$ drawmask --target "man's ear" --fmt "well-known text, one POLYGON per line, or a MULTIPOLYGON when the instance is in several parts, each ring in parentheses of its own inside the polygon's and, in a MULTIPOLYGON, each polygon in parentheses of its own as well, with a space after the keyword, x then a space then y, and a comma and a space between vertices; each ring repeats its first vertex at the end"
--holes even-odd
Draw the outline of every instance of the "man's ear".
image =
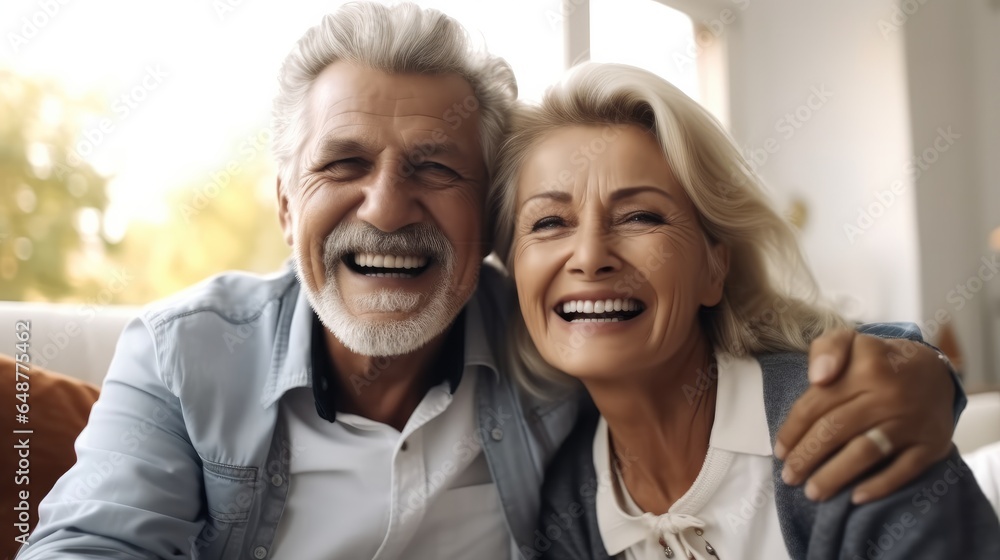
POLYGON ((728 275, 730 260, 730 254, 728 246, 721 242, 717 241, 708 241, 708 283, 706 283, 701 304, 707 307, 711 307, 717 305, 721 300, 724 293, 725 282, 728 275))
POLYGON ((276 186, 278 202, 278 211, 280 224, 284 234, 284 239, 289 246, 293 246, 294 235, 293 226, 293 222, 289 208, 289 203, 287 194, 287 190, 283 184, 280 174, 276 181, 276 186))

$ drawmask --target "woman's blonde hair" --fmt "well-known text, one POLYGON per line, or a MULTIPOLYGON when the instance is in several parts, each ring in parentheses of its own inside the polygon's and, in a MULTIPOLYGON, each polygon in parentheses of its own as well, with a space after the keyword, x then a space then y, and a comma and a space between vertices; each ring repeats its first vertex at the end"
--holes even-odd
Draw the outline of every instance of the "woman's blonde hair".
MULTIPOLYGON (((493 221, 495 251, 513 275, 515 269, 511 249, 515 229, 517 185, 521 169, 535 143, 555 128, 577 125, 636 125, 650 131, 657 138, 673 174, 695 205, 708 243, 721 243, 729 249, 729 266, 720 303, 701 310, 701 323, 715 349, 740 356, 779 351, 806 351, 811 340, 828 329, 845 324, 834 311, 818 303, 818 288, 802 257, 792 226, 772 208, 761 182, 719 123, 704 109, 673 85, 646 70, 624 65, 586 63, 573 69, 564 79, 550 88, 539 105, 520 104, 513 113, 511 131, 500 152, 487 214, 493 221)), ((527 388, 542 393, 549 382, 567 378, 543 360, 529 336, 519 312, 512 322, 511 350, 512 368, 527 388)), ((724 265, 713 257, 712 265, 718 272, 724 265)))

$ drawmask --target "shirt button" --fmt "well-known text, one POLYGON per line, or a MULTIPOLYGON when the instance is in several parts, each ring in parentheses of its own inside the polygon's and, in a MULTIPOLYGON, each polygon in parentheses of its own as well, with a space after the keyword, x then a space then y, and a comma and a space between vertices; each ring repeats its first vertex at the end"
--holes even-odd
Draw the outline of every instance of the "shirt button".
POLYGON ((405 441, 403 441, 400 448, 402 452, 403 451, 407 451, 408 447, 408 443, 405 441))
POLYGON ((503 431, 500 427, 496 427, 491 430, 490 434, 492 439, 496 441, 500 441, 503 436, 503 431))
POLYGON ((254 549, 253 554, 256 559, 260 560, 264 559, 267 555, 267 548, 263 546, 259 546, 254 549))
POLYGON ((274 474, 271 478, 271 481, 272 485, 277 486, 281 486, 283 480, 282 476, 278 474, 274 474))
POLYGON ((327 391, 328 389, 328 382, 326 378, 325 377, 320 379, 320 386, 322 391, 327 391))

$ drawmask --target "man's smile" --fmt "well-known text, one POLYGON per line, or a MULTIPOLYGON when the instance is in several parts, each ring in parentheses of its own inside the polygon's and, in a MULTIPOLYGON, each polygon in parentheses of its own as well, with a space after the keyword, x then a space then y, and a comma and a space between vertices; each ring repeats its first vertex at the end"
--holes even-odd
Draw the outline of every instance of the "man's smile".
POLYGON ((380 278, 417 278, 431 266, 432 259, 426 256, 416 255, 401 255, 362 253, 351 253, 343 257, 342 261, 353 271, 364 276, 380 278))

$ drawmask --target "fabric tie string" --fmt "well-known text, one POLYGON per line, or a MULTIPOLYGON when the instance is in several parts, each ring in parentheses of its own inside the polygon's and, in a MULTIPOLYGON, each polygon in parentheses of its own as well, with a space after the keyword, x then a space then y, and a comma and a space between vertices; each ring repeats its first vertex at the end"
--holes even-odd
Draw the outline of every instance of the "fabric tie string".
POLYGON ((642 520, 646 527, 658 537, 673 545, 681 555, 681 558, 692 558, 699 560, 710 558, 704 555, 703 539, 699 536, 706 525, 702 520, 694 516, 685 514, 664 514, 658 516, 647 512, 642 515, 642 520), (689 539, 695 538, 694 543, 689 539))

